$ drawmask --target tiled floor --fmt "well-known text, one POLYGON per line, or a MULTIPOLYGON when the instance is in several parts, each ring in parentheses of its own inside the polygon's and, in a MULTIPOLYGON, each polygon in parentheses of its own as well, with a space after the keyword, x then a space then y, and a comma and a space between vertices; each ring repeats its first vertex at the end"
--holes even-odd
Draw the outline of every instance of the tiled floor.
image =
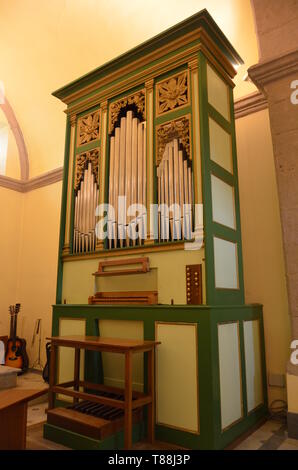
MULTIPOLYGON (((286 428, 281 422, 273 421, 272 420, 267 422, 235 448, 235 450, 294 450, 298 451, 298 440, 295 440, 288 438, 286 428)), ((27 436, 27 449, 34 450, 67 450, 65 447, 47 440, 42 437, 42 424, 31 426, 28 427, 27 436)), ((144 442, 141 442, 135 445, 134 449, 139 450, 169 450, 178 448, 168 444, 158 443, 154 446, 144 442)))
MULTIPOLYGON (((298 440, 288 438, 286 425, 280 421, 271 420, 268 421, 238 445, 234 450, 294 450, 298 451, 298 440)), ((37 400, 29 403, 27 423, 28 423, 27 444, 27 449, 46 449, 59 450, 66 449, 65 447, 43 439, 42 427, 42 423, 46 421, 47 395, 44 395, 37 400)), ((43 388, 46 386, 39 372, 30 372, 18 377, 18 387, 30 389, 43 388)), ((167 444, 159 443, 153 447, 149 443, 142 442, 135 445, 135 449, 174 449, 167 444)))
POLYGON ((289 439, 288 436, 286 425, 281 422, 272 420, 267 422, 236 447, 235 450, 294 450, 298 451, 298 440, 289 439))
MULTIPOLYGON (((235 450, 294 450, 298 451, 298 440, 288 438, 286 425, 282 421, 269 420, 257 430, 235 447, 235 450)), ((30 403, 29 402, 27 423, 28 427, 27 436, 27 448, 34 450, 62 450, 66 449, 65 447, 47 440, 43 439, 43 431, 42 433, 43 424, 46 420, 47 395, 45 395, 30 403)), ((46 385, 42 378, 41 373, 30 371, 25 374, 18 377, 18 381, 17 386, 21 388, 32 389, 44 388, 46 385)), ((149 443, 141 442, 135 445, 135 449, 146 449, 151 450, 155 449, 168 450, 177 448, 164 443, 157 443, 153 448, 149 443)))

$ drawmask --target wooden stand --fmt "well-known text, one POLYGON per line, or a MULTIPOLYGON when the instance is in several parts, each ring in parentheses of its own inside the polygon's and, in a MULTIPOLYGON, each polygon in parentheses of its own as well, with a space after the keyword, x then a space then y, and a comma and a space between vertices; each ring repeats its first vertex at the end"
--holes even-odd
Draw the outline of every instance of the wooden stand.
POLYGON ((107 433, 120 430, 122 422, 121 417, 112 424, 103 419, 92 416, 78 414, 76 409, 54 409, 56 393, 72 397, 74 405, 78 404, 79 400, 83 400, 87 403, 104 404, 108 409, 121 410, 124 415, 124 439, 125 449, 130 449, 132 445, 132 426, 135 412, 147 404, 148 410, 148 438, 150 442, 154 441, 155 412, 154 399, 154 365, 155 347, 160 343, 152 341, 141 341, 82 336, 48 337, 51 342, 50 379, 48 422, 77 432, 86 433, 90 436, 100 438, 106 437, 107 433), (125 386, 124 390, 79 380, 80 364, 80 349, 104 352, 120 353, 125 355, 125 386), (56 385, 56 359, 58 346, 75 348, 74 381, 56 385), (132 391, 132 363, 133 353, 147 352, 148 356, 148 389, 146 394, 132 391), (102 393, 97 395, 79 391, 80 387, 102 393))

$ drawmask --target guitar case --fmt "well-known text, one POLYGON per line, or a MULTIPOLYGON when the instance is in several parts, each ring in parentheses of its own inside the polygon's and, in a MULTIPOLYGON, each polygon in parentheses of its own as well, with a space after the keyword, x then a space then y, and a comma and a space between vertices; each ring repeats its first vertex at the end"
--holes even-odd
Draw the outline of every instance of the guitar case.
POLYGON ((51 343, 49 342, 47 343, 46 344, 46 358, 47 358, 45 367, 44 368, 42 373, 43 379, 46 383, 49 383, 49 371, 50 357, 51 343))

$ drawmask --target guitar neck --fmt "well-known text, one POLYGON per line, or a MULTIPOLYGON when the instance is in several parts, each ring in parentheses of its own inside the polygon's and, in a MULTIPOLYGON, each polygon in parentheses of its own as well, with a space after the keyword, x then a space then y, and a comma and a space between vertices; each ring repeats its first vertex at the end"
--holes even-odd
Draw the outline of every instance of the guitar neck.
POLYGON ((12 338, 14 333, 14 316, 15 315, 11 314, 10 321, 10 338, 12 338))
POLYGON ((14 325, 13 338, 13 342, 14 346, 15 346, 17 331, 17 313, 15 313, 14 318, 14 325))

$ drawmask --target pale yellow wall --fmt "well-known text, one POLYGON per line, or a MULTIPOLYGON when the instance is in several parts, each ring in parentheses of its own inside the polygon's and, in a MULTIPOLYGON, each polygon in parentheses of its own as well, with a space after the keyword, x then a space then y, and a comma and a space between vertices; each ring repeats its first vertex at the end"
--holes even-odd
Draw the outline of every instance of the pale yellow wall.
POLYGON ((17 291, 17 282, 19 271, 19 258, 20 242, 23 222, 22 217, 22 211, 23 201, 21 193, 6 189, 0 187, 0 209, 1 219, 0 242, 0 335, 4 335, 9 333, 9 318, 8 305, 18 302, 17 291))
MULTIPOLYGON (((22 320, 20 324, 20 332, 31 345, 32 334, 36 318, 42 318, 43 338, 51 333, 51 305, 55 303, 57 270, 58 248, 60 214, 61 182, 24 194, 23 228, 21 237, 20 256, 20 269, 17 288, 18 297, 23 306, 22 311, 22 320)), ((36 348, 33 352, 29 347, 29 355, 32 360, 36 360, 36 348)))
POLYGON ((16 142, 15 138, 11 129, 9 129, 8 134, 8 147, 7 152, 6 169, 5 176, 16 179, 20 179, 20 168, 19 151, 16 142))
POLYGON ((51 96, 51 92, 170 27, 204 8, 208 9, 210 13, 245 61, 236 80, 236 96, 242 96, 256 89, 253 85, 242 80, 248 67, 258 62, 257 42, 255 32, 250 0, 149 0, 132 0, 125 2, 121 0, 50 0, 0 0, 0 78, 4 83, 7 96, 13 108, 23 133, 28 150, 30 165, 30 177, 63 165, 63 156, 65 117, 63 113, 64 105, 51 96))
MULTIPOLYGON (((0 334, 9 333, 9 323, 8 306, 17 302, 21 302, 21 310, 18 323, 18 334, 27 339, 28 352, 31 363, 37 359, 37 344, 31 349, 31 342, 36 318, 42 318, 43 339, 51 334, 51 305, 55 303, 59 225, 60 213, 61 183, 57 183, 25 194, 5 189, 0 187, 0 206, 1 220, 0 245, 0 307, 1 311, 0 322, 0 334)), ((45 357, 43 344, 43 359, 45 357)))
MULTIPOLYGON (((288 311, 286 285, 279 208, 268 111, 264 110, 236 121, 241 216, 242 230, 245 294, 246 302, 258 302, 264 305, 265 340, 266 350, 267 371, 276 374, 285 374, 289 351, 290 327, 288 311)), ((286 397, 285 389, 269 387, 269 400, 286 397)))

